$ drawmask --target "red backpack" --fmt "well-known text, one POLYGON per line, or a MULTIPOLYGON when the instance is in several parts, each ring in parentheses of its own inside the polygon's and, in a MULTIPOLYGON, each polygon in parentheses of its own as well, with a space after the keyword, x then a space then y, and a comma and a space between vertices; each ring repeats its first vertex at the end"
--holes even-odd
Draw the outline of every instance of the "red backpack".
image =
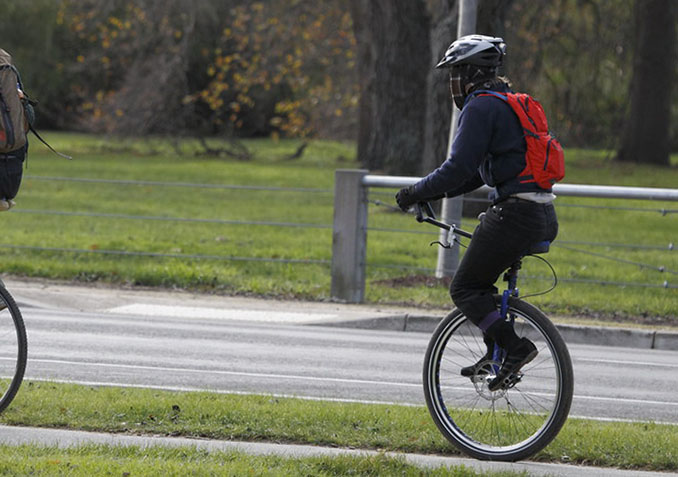
POLYGON ((479 92, 481 96, 494 96, 506 102, 518 117, 525 133, 524 137, 527 145, 526 158, 526 167, 519 175, 521 183, 535 183, 543 189, 550 189, 554 183, 562 180, 565 174, 564 153, 561 145, 555 137, 549 132, 547 120, 541 104, 536 100, 527 94, 521 93, 500 93, 488 90, 479 92))

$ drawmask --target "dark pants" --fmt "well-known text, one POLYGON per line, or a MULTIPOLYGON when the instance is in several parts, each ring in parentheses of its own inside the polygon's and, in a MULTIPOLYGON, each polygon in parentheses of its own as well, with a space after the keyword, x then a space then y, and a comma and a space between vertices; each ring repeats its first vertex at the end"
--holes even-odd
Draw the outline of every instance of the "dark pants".
POLYGON ((27 146, 17 151, 13 151, 9 153, 0 154, 0 199, 13 199, 17 194, 21 183, 23 170, 23 164, 26 154, 27 146))
POLYGON ((497 310, 493 296, 498 290, 494 285, 500 274, 525 253, 530 246, 542 241, 555 239, 558 231, 558 223, 553 204, 544 204, 514 199, 510 199, 490 207, 476 229, 473 237, 450 286, 450 295, 456 306, 475 324, 480 326, 484 318, 497 310))

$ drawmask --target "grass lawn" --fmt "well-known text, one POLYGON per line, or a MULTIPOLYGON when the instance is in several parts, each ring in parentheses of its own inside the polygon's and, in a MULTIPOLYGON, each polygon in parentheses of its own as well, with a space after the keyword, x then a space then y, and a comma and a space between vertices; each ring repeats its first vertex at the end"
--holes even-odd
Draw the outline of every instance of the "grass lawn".
MULTIPOLYGON (((458 451, 444 439, 433 423, 425 407, 329 402, 251 395, 234 395, 203 392, 176 392, 131 388, 97 387, 30 381, 25 383, 14 402, 0 417, 1 424, 89 430, 122 433, 196 437, 215 439, 280 442, 430 454, 458 455, 458 451)), ((675 426, 650 423, 623 423, 570 419, 556 439, 532 459, 547 462, 566 462, 609 467, 674 471, 678 469, 678 433, 675 426)), ((442 474, 425 475, 475 475, 475 474, 442 474)), ((383 462, 385 466, 403 464, 383 462)), ((387 473, 359 475, 391 475, 387 473)), ((327 475, 349 475, 339 473, 327 475)))
MULTIPOLYGON (((316 300, 329 300, 334 169, 356 167, 354 145, 325 141, 312 141, 299 160, 286 159, 297 149, 298 141, 251 140, 243 142, 255 154, 252 162, 196 156, 197 142, 185 141, 178 152, 162 139, 116 140, 77 134, 47 134, 54 147, 76 157, 72 162, 57 158, 34 141, 25 180, 14 210, 1 215, 0 258, 4 274, 120 284, 191 288, 216 293, 261 295, 316 300), (241 185, 268 189, 224 188, 241 185)), ((678 203, 560 198, 556 201, 561 232, 548 257, 562 280, 554 292, 530 300, 551 313, 672 324, 678 316, 678 290, 661 286, 678 284, 678 255, 668 247, 678 239, 678 213, 661 213, 662 209, 678 211, 678 203)), ((427 244, 437 236, 430 226, 415 223, 412 217, 381 206, 371 205, 369 214, 367 286, 367 301, 378 303, 401 303, 424 307, 450 306, 445 284, 429 278, 436 262, 437 251, 427 244)), ((567 150, 568 183, 674 187, 678 182, 678 169, 616 164, 599 151, 567 150)), ((546 290, 552 281, 548 267, 536 259, 525 260, 522 294, 546 290)), ((370 197, 392 204, 394 191, 370 190, 370 197)), ((465 219, 463 226, 472 230, 476 220, 465 219)))
POLYGON ((91 445, 65 449, 48 448, 32 445, 16 446, 0 446, 3 458, 0 464, 0 475, 62 475, 87 477, 101 475, 145 477, 168 476, 217 476, 231 477, 254 476, 277 477, 342 477, 346 476, 383 477, 525 477, 527 473, 509 472, 478 472, 463 466, 451 468, 425 469, 409 464, 402 459, 390 458, 385 456, 363 457, 341 456, 335 457, 287 458, 272 456, 251 456, 235 452, 210 452, 188 448, 177 449, 98 446, 91 445))
POLYGON ((0 467, 0 475, 63 475, 74 476, 112 475, 141 477, 162 475, 171 476, 222 476, 229 477, 254 476, 277 477, 342 477, 346 476, 385 477, 391 476, 412 477, 526 477, 527 473, 509 472, 478 472, 463 466, 451 468, 423 469, 399 459, 384 456, 364 457, 339 456, 334 457, 288 458, 272 456, 250 456, 235 452, 209 452, 193 449, 148 448, 99 446, 81 446, 77 448, 61 449, 27 446, 14 447, 0 446, 3 457, 0 467))

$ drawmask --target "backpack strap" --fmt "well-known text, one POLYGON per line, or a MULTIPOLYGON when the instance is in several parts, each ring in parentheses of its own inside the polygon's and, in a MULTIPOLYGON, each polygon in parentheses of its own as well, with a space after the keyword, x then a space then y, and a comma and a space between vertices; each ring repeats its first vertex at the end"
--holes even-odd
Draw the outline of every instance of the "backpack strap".
POLYGON ((29 130, 47 147, 54 153, 62 157, 67 159, 72 160, 72 157, 68 155, 61 153, 57 151, 42 138, 38 132, 34 129, 32 125, 29 125, 29 130))
POLYGON ((526 134, 534 137, 538 137, 539 127, 535 123, 528 113, 528 103, 530 96, 526 94, 510 93, 501 93, 489 90, 479 90, 472 93, 473 96, 493 96, 505 102, 514 112, 518 118, 525 133, 526 134))
POLYGON ((469 94, 465 100, 464 105, 473 98, 480 96, 490 96, 488 95, 494 96, 502 100, 508 104, 508 99, 506 95, 495 91, 489 90, 477 90, 469 94))

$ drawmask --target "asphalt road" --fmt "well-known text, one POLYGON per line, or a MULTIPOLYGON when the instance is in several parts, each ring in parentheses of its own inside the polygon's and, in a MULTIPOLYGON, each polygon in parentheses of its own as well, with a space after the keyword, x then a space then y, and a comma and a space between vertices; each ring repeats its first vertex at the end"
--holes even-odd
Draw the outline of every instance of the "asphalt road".
MULTIPOLYGON (((22 306, 29 340, 29 355, 26 378, 98 384, 247 393, 261 393, 327 399, 424 404, 421 380, 421 367, 429 335, 423 333, 353 329, 304 325, 303 313, 286 315, 271 302, 271 309, 227 314, 195 312, 168 304, 110 308, 106 311, 87 312, 45 307, 22 306), (245 318, 249 321, 234 321, 234 317, 245 318)), ((575 396, 570 415, 594 418, 669 422, 678 423, 678 352, 643 349, 570 345, 575 372, 575 396)))

